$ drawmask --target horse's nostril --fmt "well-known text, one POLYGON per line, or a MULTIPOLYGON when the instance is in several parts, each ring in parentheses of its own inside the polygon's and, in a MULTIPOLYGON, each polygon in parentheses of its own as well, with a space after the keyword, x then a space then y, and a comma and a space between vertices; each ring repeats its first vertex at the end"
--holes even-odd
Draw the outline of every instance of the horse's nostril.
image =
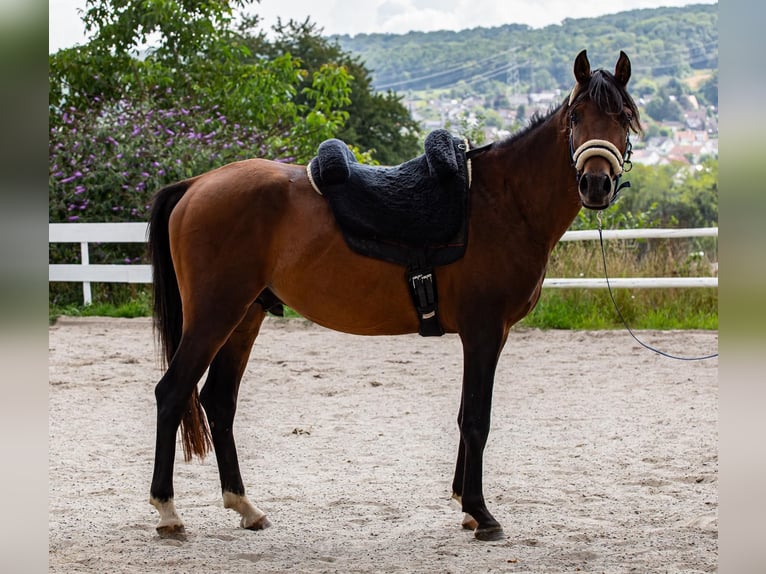
POLYGON ((603 190, 607 194, 611 192, 612 188, 612 181, 610 177, 604 175, 602 184, 603 190))
POLYGON ((589 183, 589 178, 587 175, 583 175, 580 179, 579 182, 579 189, 580 193, 584 194, 587 192, 589 183))

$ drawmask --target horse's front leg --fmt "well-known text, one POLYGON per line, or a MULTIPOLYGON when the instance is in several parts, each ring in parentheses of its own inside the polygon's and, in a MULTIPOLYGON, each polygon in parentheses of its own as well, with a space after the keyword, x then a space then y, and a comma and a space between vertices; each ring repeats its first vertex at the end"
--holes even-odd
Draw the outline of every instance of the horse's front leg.
POLYGON ((489 330, 483 330, 481 335, 462 335, 464 358, 463 384, 460 413, 458 417, 461 439, 453 484, 453 495, 462 505, 462 509, 466 516, 463 522, 464 527, 473 527, 476 538, 482 540, 497 540, 504 537, 502 527, 487 509, 483 494, 482 474, 483 464, 483 454, 489 433, 492 395, 495 371, 500 352, 507 336, 507 330, 498 329, 493 335, 489 330))
MULTIPOLYGON (((462 503, 463 481, 465 465, 465 446, 461 435, 458 442, 458 451, 452 488, 452 497, 462 508, 462 503)), ((461 526, 466 529, 473 530, 477 528, 478 524, 472 516, 466 513, 461 526)), ((458 429, 462 428, 463 399, 461 394, 461 400, 457 419, 458 429)))
POLYGON ((219 471, 224 507, 235 510, 241 517, 240 525, 244 528, 252 530, 260 530, 269 527, 270 523, 264 512, 251 503, 246 495, 241 475, 233 432, 233 426, 240 383, 245 370, 252 346, 256 338, 265 315, 263 307, 258 303, 253 303, 245 317, 218 352, 210 367, 208 377, 200 395, 200 399, 205 409, 210 428, 219 471))

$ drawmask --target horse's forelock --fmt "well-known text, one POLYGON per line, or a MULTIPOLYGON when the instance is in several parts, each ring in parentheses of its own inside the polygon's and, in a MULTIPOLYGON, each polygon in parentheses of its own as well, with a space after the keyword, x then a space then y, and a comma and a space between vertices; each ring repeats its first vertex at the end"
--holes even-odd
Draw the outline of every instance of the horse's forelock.
POLYGON ((624 114, 626 107, 630 112, 630 127, 636 132, 643 131, 639 119, 639 111, 635 102, 625 88, 619 84, 614 75, 604 69, 597 69, 593 73, 587 86, 578 93, 575 101, 587 97, 595 103, 604 113, 620 115, 624 114))

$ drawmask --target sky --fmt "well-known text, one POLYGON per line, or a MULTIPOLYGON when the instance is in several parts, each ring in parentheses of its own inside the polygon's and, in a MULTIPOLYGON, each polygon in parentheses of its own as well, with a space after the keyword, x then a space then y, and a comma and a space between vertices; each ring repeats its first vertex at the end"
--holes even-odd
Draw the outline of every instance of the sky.
MULTIPOLYGON (((292 19, 302 21, 307 17, 321 28, 325 35, 371 33, 375 32, 400 34, 412 31, 457 30, 480 26, 489 27, 512 23, 523 24, 536 28, 559 23, 566 18, 594 17, 633 9, 666 6, 679 6, 697 3, 713 4, 716 0, 591 0, 585 2, 574 2, 570 0, 262 0, 259 4, 254 2, 249 10, 262 16, 263 28, 267 29, 280 17, 285 21, 292 19)), ((49 52, 87 42, 78 10, 85 8, 85 0, 49 0, 49 52)))

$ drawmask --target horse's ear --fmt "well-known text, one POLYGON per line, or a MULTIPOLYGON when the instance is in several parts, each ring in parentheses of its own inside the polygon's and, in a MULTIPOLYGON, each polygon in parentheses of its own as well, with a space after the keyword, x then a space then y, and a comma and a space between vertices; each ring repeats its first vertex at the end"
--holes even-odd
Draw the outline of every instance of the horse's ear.
POLYGON ((574 75, 579 85, 583 85, 587 84, 591 76, 591 71, 589 61, 587 57, 586 50, 582 50, 575 59, 574 68, 574 75))
POLYGON ((622 51, 620 51, 620 55, 616 65, 614 75, 616 79, 623 87, 627 85, 631 75, 631 65, 628 56, 622 51))

